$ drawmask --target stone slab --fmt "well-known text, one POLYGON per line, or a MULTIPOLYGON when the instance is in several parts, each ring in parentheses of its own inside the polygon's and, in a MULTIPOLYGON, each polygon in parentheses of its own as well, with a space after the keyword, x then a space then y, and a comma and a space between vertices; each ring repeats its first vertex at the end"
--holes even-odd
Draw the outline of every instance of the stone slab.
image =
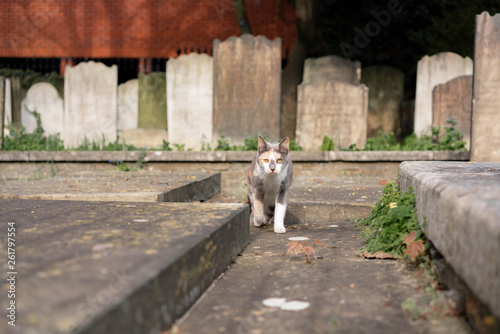
POLYGON ((139 99, 139 79, 132 79, 118 86, 118 110, 117 114, 118 120, 117 129, 120 136, 122 135, 123 131, 137 129, 138 127, 139 99))
POLYGON ((213 112, 213 58, 205 54, 190 53, 189 55, 182 55, 177 58, 172 58, 167 61, 167 89, 168 139, 169 142, 175 144, 185 144, 187 148, 193 148, 198 151, 202 149, 202 144, 212 144, 213 112))
POLYGON ((367 136, 368 89, 364 84, 358 86, 336 81, 331 81, 315 84, 302 84, 298 86, 297 128, 296 133, 297 144, 301 146, 304 151, 320 151, 323 136, 327 135, 334 140, 335 150, 340 150, 340 147, 347 148, 352 144, 356 144, 358 148, 364 147, 367 136))
POLYGON ((441 126, 440 137, 444 135, 445 131, 444 127, 450 125, 445 122, 452 118, 458 122, 455 129, 465 134, 463 140, 467 143, 466 148, 470 149, 470 140, 472 113, 472 76, 463 76, 451 80, 443 84, 436 85, 433 91, 432 108, 432 126, 441 126))
POLYGON ((491 161, 500 162, 500 133, 499 129, 500 119, 500 56, 500 14, 490 16, 486 11, 481 14, 476 16, 476 29, 475 42, 473 90, 473 112, 471 152, 471 160, 476 161, 491 161))
POLYGON ((352 61, 333 55, 316 58, 310 58, 306 59, 304 64, 303 81, 304 84, 320 83, 330 81, 339 81, 349 83, 355 85, 359 85, 361 76, 361 63, 358 61, 352 61))
POLYGON ((138 128, 125 130, 120 134, 120 140, 125 143, 129 145, 133 145, 137 148, 161 148, 164 141, 168 143, 168 134, 166 130, 162 129, 151 129, 138 128))
POLYGON ((277 38, 272 41, 263 36, 254 36, 246 34, 238 38, 233 36, 222 42, 218 39, 214 39, 214 89, 213 140, 217 140, 223 134, 230 140, 231 144, 242 144, 247 136, 264 135, 270 140, 278 140, 280 136, 281 70, 281 39, 277 38))
MULTIPOLYGON (((100 202, 13 200, 1 199, 1 229, 7 232, 7 222, 15 222, 17 260, 16 264, 17 312, 16 330, 21 333, 158 333, 167 330, 176 318, 182 315, 227 267, 247 244, 249 236, 249 206, 240 204, 100 202)), ((1 321, 0 329, 3 334, 11 330, 6 321, 1 321)), ((6 260, 0 266, 3 273, 8 272, 6 260)))
POLYGON ((8 130, 5 128, 13 122, 12 113, 12 96, 11 79, 9 78, 5 78, 5 87, 4 116, 4 134, 8 134, 8 130))
POLYGON ((333 178, 317 179, 311 178, 294 179, 293 192, 297 194, 289 205, 291 209, 301 201, 307 207, 297 221, 286 220, 287 232, 283 235, 276 235, 271 225, 260 228, 250 227, 250 243, 236 260, 184 317, 179 320, 173 330, 185 334, 198 334, 202 328, 204 334, 233 333, 287 333, 292 334, 315 333, 458 333, 468 333, 447 318, 409 320, 404 316, 401 305, 408 297, 419 301, 422 295, 415 295, 420 283, 414 273, 404 273, 395 261, 365 260, 355 254, 362 245, 361 232, 354 225, 348 210, 359 203, 354 200, 367 196, 366 203, 361 206, 368 208, 377 200, 375 195, 382 187, 377 178, 333 178), (295 255, 287 254, 290 237, 305 237, 315 250, 308 264, 304 254, 295 255), (277 307, 263 303, 270 298, 282 298, 289 302, 294 300, 307 304, 305 308, 297 310, 277 307), (311 210, 316 208, 310 203, 325 200, 332 206, 329 215, 311 210), (314 240, 322 241, 327 247, 317 245, 314 240))
POLYGON ((361 82, 367 86, 369 90, 368 105, 368 114, 367 137, 376 137, 380 131, 387 134, 392 133, 398 135, 400 130, 400 109, 404 93, 404 76, 403 72, 395 68, 387 66, 370 66, 363 69, 361 78, 361 82))
POLYGON ((29 88, 22 103, 21 114, 21 121, 26 130, 27 133, 31 133, 37 128, 36 119, 32 113, 34 110, 40 114, 45 137, 48 135, 63 134, 63 123, 64 113, 63 100, 60 96, 56 88, 50 83, 41 82, 35 84, 29 88))
POLYGON ((398 179, 402 192, 413 186, 416 197, 417 212, 419 223, 424 226, 424 232, 458 275, 476 295, 480 299, 487 305, 495 316, 500 317, 500 261, 498 255, 500 251, 500 163, 423 162, 405 162, 400 165, 398 179))
POLYGON ((104 139, 106 143, 115 141, 117 137, 117 95, 118 69, 116 65, 109 67, 101 63, 90 61, 81 63, 73 67, 66 65, 64 85, 64 128, 63 137, 64 143, 67 148, 77 147, 80 144, 87 138, 90 142, 95 141, 100 142, 104 139))
POLYGON ((195 172, 189 173, 147 172, 80 172, 65 176, 58 176, 53 178, 36 181, 14 183, 0 187, 0 198, 7 199, 30 199, 92 201, 124 201, 147 202, 181 202, 202 201, 220 192, 221 173, 209 173, 195 172))
POLYGON ((166 76, 164 72, 154 72, 149 74, 139 73, 139 101, 138 124, 138 128, 157 129, 167 130, 167 112, 166 89, 166 76))
POLYGON ((418 63, 417 68, 416 97, 415 104, 414 132, 418 135, 424 134, 430 134, 432 122, 432 92, 435 86, 446 82, 457 77, 467 75, 472 75, 473 69, 473 65, 472 60, 468 57, 464 58, 457 54, 450 52, 442 52, 430 57, 425 55, 418 63))

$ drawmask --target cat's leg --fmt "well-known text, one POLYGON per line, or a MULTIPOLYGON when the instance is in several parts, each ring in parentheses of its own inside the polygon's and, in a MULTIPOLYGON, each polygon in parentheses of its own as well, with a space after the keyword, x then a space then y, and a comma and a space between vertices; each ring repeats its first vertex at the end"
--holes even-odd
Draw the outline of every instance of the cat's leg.
POLYGON ((257 198, 253 198, 252 201, 252 210, 254 217, 254 224, 257 228, 266 222, 266 217, 264 213, 264 206, 262 200, 261 200, 257 198))
POLYGON ((274 215, 274 231, 277 233, 285 233, 286 229, 284 225, 284 221, 287 205, 286 203, 276 203, 276 205, 274 215))

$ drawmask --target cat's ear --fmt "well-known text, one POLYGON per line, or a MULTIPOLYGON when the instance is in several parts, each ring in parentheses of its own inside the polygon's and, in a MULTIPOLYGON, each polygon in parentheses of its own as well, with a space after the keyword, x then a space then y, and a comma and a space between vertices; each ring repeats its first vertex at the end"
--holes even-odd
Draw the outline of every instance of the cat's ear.
POLYGON ((279 151, 284 153, 287 154, 288 154, 289 148, 289 142, 290 142, 288 137, 285 137, 279 144, 279 151))
POLYGON ((259 152, 263 152, 267 150, 267 143, 259 134, 258 139, 258 150, 259 152))

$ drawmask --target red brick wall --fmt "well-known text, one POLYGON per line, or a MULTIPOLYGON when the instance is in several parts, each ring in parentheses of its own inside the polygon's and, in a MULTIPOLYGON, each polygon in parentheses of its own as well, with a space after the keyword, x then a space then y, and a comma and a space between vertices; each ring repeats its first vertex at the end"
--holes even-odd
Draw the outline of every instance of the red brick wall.
MULTIPOLYGON (((65 0, 0 0, 0 57, 51 57, 130 58, 150 57, 155 58, 175 57, 178 49, 183 53, 191 50, 211 53, 212 41, 216 38, 223 40, 239 33, 231 0, 65 0)), ((247 11, 254 35, 264 35, 269 38, 282 37, 283 55, 292 48, 296 35, 294 10, 289 0, 246 0, 247 11)))

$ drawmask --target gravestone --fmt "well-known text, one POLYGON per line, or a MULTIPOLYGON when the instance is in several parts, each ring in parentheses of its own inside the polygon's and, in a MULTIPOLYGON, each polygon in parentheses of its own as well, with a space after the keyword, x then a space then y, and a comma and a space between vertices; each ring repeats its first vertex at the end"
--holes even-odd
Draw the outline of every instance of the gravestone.
POLYGON ((167 116, 166 93, 166 76, 164 72, 154 72, 149 74, 139 73, 139 109, 138 124, 139 128, 160 129, 167 130, 167 116))
POLYGON ((64 88, 64 128, 63 137, 66 148, 75 147, 82 143, 86 138, 90 141, 95 141, 102 142, 103 137, 106 143, 116 141, 117 135, 117 66, 108 67, 102 63, 90 62, 83 62, 73 67, 66 65, 64 88))
POLYGON ((149 129, 138 128, 125 130, 121 133, 120 139, 122 143, 129 145, 133 145, 137 148, 161 148, 164 141, 168 141, 167 131, 162 129, 149 129))
POLYGON ((190 53, 189 55, 182 55, 177 58, 172 58, 167 61, 167 103, 168 125, 168 138, 170 143, 185 144, 187 148, 193 148, 200 151, 202 143, 211 144, 212 140, 213 110, 213 58, 205 54, 190 53))
POLYGON ((22 104, 21 120, 23 125, 26 129, 26 133, 32 133, 36 128, 36 118, 31 112, 36 111, 41 115, 42 127, 44 130, 44 135, 63 133, 63 100, 59 95, 57 90, 51 83, 39 82, 30 87, 22 104))
POLYGON ((118 86, 118 134, 120 135, 125 130, 134 129, 138 128, 138 116, 139 102, 138 104, 139 94, 138 90, 139 88, 139 83, 138 79, 132 79, 118 86))
POLYGON ((373 137, 377 136, 379 131, 386 133, 393 133, 398 135, 401 131, 400 126, 400 109, 403 98, 404 88, 404 76, 403 72, 395 68, 387 66, 372 66, 363 69, 361 80, 369 89, 368 110, 368 126, 367 133, 368 137, 373 137))
POLYGON ((481 14, 476 16, 476 27, 474 61, 473 94, 473 114, 471 141, 471 161, 491 161, 500 162, 500 45, 500 14, 490 16, 486 11, 481 14))
POLYGON ((430 134, 432 122, 432 92, 435 86, 446 82, 457 77, 467 75, 472 75, 473 65, 472 60, 468 57, 464 58, 457 54, 450 52, 444 52, 431 56, 425 56, 418 62, 417 71, 415 111, 414 131, 417 135, 426 134, 430 134))
POLYGON ((356 144, 358 148, 362 148, 367 140, 368 88, 364 85, 357 85, 336 81, 331 81, 315 84, 301 84, 298 88, 297 130, 296 134, 297 142, 305 151, 320 151, 323 136, 327 135, 333 139, 336 151, 342 148, 347 148, 352 144, 356 144))
POLYGON ((11 91, 11 98, 12 98, 11 102, 12 107, 11 112, 12 118, 12 122, 17 125, 21 125, 21 116, 22 102, 26 95, 26 91, 21 82, 21 78, 17 76, 10 77, 11 91))
POLYGON ((9 130, 6 128, 13 122, 12 115, 12 97, 11 82, 10 78, 5 78, 4 83, 4 120, 4 136, 9 135, 9 130))
POLYGON ((254 36, 246 34, 238 38, 233 36, 222 42, 217 39, 214 40, 214 87, 213 140, 225 135, 234 144, 242 144, 246 136, 264 135, 270 140, 278 140, 280 135, 281 65, 281 39, 277 38, 272 41, 263 36, 254 36))
POLYGON ((304 64, 303 81, 304 84, 319 83, 329 81, 339 81, 357 85, 360 83, 361 73, 361 66, 360 62, 356 61, 353 62, 337 56, 330 55, 318 58, 310 58, 306 59, 304 64))
POLYGON ((0 149, 4 148, 3 147, 3 138, 4 134, 3 134, 5 114, 5 89, 4 78, 0 76, 0 131, 1 129, 0 136, 0 149))
POLYGON ((470 148, 470 142, 471 120, 472 114, 471 110, 472 106, 472 76, 463 76, 451 80, 443 84, 437 85, 433 91, 433 126, 441 126, 440 138, 444 135, 445 131, 444 127, 449 125, 446 121, 453 117, 457 122, 455 129, 465 134, 463 140, 467 142, 466 148, 470 148))

